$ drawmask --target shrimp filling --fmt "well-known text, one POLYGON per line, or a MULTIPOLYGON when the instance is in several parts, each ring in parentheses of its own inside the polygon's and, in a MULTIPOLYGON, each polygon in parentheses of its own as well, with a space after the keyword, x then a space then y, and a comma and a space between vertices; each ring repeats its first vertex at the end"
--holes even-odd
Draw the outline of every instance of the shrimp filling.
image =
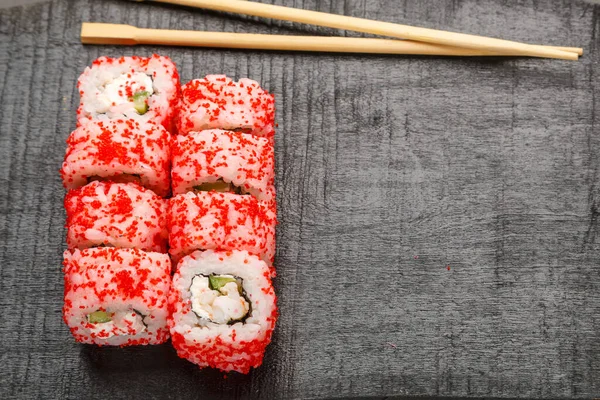
POLYGON ((98 113, 105 113, 112 107, 125 104, 131 104, 139 114, 145 114, 148 110, 148 98, 154 94, 153 83, 152 78, 144 73, 138 72, 123 74, 110 82, 105 84, 98 96, 98 113))
POLYGON ((97 310, 87 315, 87 320, 89 324, 90 332, 104 338, 115 336, 135 335, 145 331, 147 327, 144 321, 144 316, 137 311, 129 310, 112 312, 105 310, 97 310))
POLYGON ((243 280, 232 275, 211 275, 208 276, 202 275, 195 275, 190 286, 191 298, 191 304, 192 310, 198 318, 218 324, 232 324, 238 322, 243 322, 248 315, 250 310, 250 304, 246 297, 242 286, 243 280))

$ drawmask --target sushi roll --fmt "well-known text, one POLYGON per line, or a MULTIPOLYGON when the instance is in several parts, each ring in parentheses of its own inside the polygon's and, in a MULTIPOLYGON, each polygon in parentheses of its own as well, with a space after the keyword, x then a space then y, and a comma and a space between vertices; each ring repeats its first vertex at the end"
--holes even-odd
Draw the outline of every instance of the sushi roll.
POLYGON ((218 249, 223 250, 245 250, 260 257, 271 266, 274 257, 276 216, 275 204, 271 202, 260 201, 251 196, 244 196, 228 193, 207 192, 189 193, 176 196, 168 200, 168 224, 170 251, 175 260, 196 250, 218 249))
POLYGON ((146 251, 166 252, 168 234, 166 226, 166 219, 167 201, 154 193, 134 183, 118 183, 95 181, 83 187, 67 193, 64 203, 66 211, 67 244, 70 249, 103 246, 125 248, 135 248, 146 251))
POLYGON ((167 324, 171 263, 168 255, 134 249, 100 248, 64 251, 64 298, 63 317, 76 341, 89 344, 120 346, 158 344, 165 342, 169 336, 167 324))
POLYGON ((223 371, 236 371, 247 374, 250 369, 261 365, 265 349, 269 343, 277 319, 276 296, 271 283, 268 265, 258 258, 244 251, 214 252, 215 251, 195 252, 181 260, 177 267, 169 296, 169 307, 170 313, 168 322, 173 345, 180 357, 185 358, 201 367, 217 368, 223 371))
POLYGON ((150 58, 138 57, 123 57, 117 58, 101 57, 94 61, 91 66, 86 68, 78 80, 78 87, 80 95, 80 102, 77 112, 78 125, 84 125, 91 121, 130 118, 140 122, 154 122, 163 126, 169 131, 173 131, 175 127, 174 118, 181 89, 178 72, 175 65, 168 57, 154 55, 150 58))
POLYGON ((271 200, 274 196, 274 149, 268 139, 254 136, 245 133, 219 130, 207 130, 198 132, 191 132, 186 135, 179 135, 173 139, 172 152, 172 169, 171 173, 173 193, 180 194, 189 191, 214 191, 253 195, 260 200, 271 200))
POLYGON ((194 79, 182 87, 182 95, 179 105, 179 118, 177 124, 179 134, 186 134, 190 132, 211 129, 223 129, 240 131, 267 138, 272 139, 274 135, 274 97, 260 86, 257 82, 249 79, 241 79, 236 82, 224 75, 209 75, 202 79, 194 79))
POLYGON ((164 197, 169 193, 170 182, 169 178, 170 162, 170 135, 162 126, 149 123, 143 123, 132 120, 120 120, 94 121, 80 127, 73 131, 67 140, 67 149, 61 171, 64 186, 68 189, 75 189, 95 180, 108 180, 119 183, 134 182, 154 191, 158 195, 164 197))

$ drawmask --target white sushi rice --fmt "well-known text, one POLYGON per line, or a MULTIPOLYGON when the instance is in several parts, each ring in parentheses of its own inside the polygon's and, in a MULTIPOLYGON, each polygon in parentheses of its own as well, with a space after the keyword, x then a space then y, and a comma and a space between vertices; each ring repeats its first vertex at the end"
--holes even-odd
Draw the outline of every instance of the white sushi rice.
MULTIPOLYGON (((214 349, 227 348, 231 350, 228 354, 220 353, 218 367, 225 370, 237 370, 236 363, 258 357, 262 358, 262 352, 270 340, 270 336, 275 323, 276 313, 276 299, 269 277, 269 268, 265 262, 245 251, 216 252, 211 250, 203 252, 197 251, 179 261, 173 280, 169 300, 170 306, 173 311, 169 319, 170 334, 175 336, 173 345, 191 361, 201 366, 216 366, 204 358, 205 354, 194 354, 192 349, 196 346, 212 346, 218 343, 220 347, 214 349), (193 307, 205 309, 212 299, 204 297, 206 292, 201 280, 193 281, 196 276, 208 276, 212 274, 233 276, 241 279, 244 292, 249 304, 250 311, 244 322, 237 322, 232 324, 218 323, 206 318, 200 317, 193 311, 193 307), (252 341, 264 343, 257 355, 244 352, 244 345, 252 341), (186 343, 181 343, 177 338, 180 334, 186 343)), ((232 319, 240 313, 239 308, 236 312, 235 301, 240 307, 239 298, 233 296, 232 301, 223 308, 225 319, 232 319)), ((232 283, 230 289, 237 292, 236 284, 232 283)))
POLYGON ((78 86, 81 98, 78 113, 78 125, 84 125, 93 120, 107 120, 117 118, 131 118, 139 121, 152 122, 164 125, 167 130, 171 130, 172 119, 180 91, 179 77, 174 63, 167 57, 155 55, 149 58, 139 57, 124 57, 118 58, 100 57, 90 66, 86 68, 78 80, 78 86), (143 94, 142 104, 147 103, 147 110, 141 113, 134 100, 136 94, 143 94))
POLYGON ((202 252, 197 251, 182 259, 178 264, 177 273, 173 279, 172 287, 181 293, 182 299, 187 303, 193 301, 190 289, 194 277, 198 275, 232 275, 243 279, 243 287, 250 301, 252 311, 245 323, 237 323, 233 325, 225 325, 212 322, 206 319, 200 318, 190 309, 185 312, 176 313, 173 317, 178 323, 174 330, 178 332, 191 332, 195 338, 206 338, 219 332, 229 332, 234 326, 240 332, 246 332, 250 334, 248 340, 256 333, 260 332, 266 316, 270 315, 274 305, 271 298, 261 291, 261 288, 269 286, 265 273, 270 274, 267 264, 245 251, 231 251, 227 257, 225 252, 217 252, 211 250, 202 252))

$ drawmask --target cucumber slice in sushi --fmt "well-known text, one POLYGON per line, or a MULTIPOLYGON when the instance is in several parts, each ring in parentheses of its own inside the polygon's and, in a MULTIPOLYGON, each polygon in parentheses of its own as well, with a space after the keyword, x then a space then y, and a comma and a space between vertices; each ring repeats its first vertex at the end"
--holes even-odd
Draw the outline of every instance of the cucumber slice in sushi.
POLYGON ((148 105, 148 101, 147 101, 151 94, 147 91, 140 91, 138 92, 137 92, 132 96, 131 101, 133 101, 135 110, 141 115, 145 114, 148 111, 149 107, 148 105))
POLYGON ((90 313, 87 317, 89 322, 93 324, 112 322, 112 314, 106 311, 98 310, 97 311, 90 313))
POLYGON ((234 282, 237 284, 239 295, 243 295, 242 279, 231 276, 225 275, 224 276, 210 275, 209 278, 209 286, 212 290, 216 290, 220 291, 227 283, 234 282))
POLYGON ((224 287, 227 283, 234 282, 238 283, 237 282, 235 278, 230 276, 224 276, 210 275, 209 278, 209 285, 210 289, 215 290, 219 290, 224 287))

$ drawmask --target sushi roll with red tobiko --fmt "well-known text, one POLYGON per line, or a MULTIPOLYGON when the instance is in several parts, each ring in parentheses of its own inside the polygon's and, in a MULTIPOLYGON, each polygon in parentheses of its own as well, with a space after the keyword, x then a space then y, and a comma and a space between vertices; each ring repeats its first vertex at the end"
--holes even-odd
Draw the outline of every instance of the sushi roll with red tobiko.
POLYGON ((275 197, 274 182, 274 149, 268 139, 254 136, 245 133, 219 130, 208 130, 199 132, 191 132, 186 135, 179 135, 173 139, 172 150, 172 169, 171 173, 173 193, 180 194, 189 191, 207 191, 230 192, 240 194, 249 194, 260 200, 271 200, 275 197))
POLYGON ((80 103, 77 113, 78 126, 82 126, 92 121, 128 118, 141 122, 152 122, 162 125, 166 130, 173 132, 175 128, 174 118, 181 89, 179 77, 175 64, 167 57, 155 55, 148 58, 135 56, 115 58, 101 57, 94 61, 91 66, 86 68, 78 80, 78 87, 80 95, 80 103))
POLYGON ((170 170, 170 135, 162 126, 149 123, 142 123, 131 119, 127 120, 118 119, 109 121, 94 121, 80 127, 73 131, 67 140, 67 150, 61 170, 61 174, 64 186, 68 189, 75 189, 97 180, 118 182, 116 183, 134 182, 154 191, 158 195, 164 197, 169 194, 170 184, 169 174, 170 170))
POLYGON ((256 81, 244 78, 236 82, 224 75, 209 75, 202 79, 194 79, 182 87, 182 94, 179 106, 178 133, 183 134, 193 131, 198 131, 212 129, 220 129, 240 131, 272 140, 274 135, 274 117, 275 113, 274 96, 262 88, 256 81))
POLYGON ((173 279, 172 287, 169 296, 169 327, 173 345, 180 357, 185 358, 201 367, 217 368, 223 371, 236 371, 244 373, 261 365, 266 347, 270 342, 277 317, 276 296, 271 283, 269 268, 265 262, 245 251, 214 252, 209 250, 204 252, 195 252, 180 261, 173 279))
POLYGON ((106 246, 122 248, 135 248, 146 251, 166 252, 168 233, 166 227, 166 217, 167 201, 153 192, 134 183, 118 183, 95 181, 83 187, 67 193, 64 203, 66 211, 67 244, 70 249, 78 248, 82 249, 97 246, 106 246))
POLYGON ((189 193, 178 195, 168 200, 168 224, 170 251, 175 260, 196 250, 245 250, 258 256, 271 266, 274 258, 276 217, 275 202, 260 201, 251 196, 228 193, 207 192, 189 193))
POLYGON ((105 248, 65 251, 64 256, 64 295, 63 318, 77 342, 90 344, 127 346, 134 345, 159 344, 165 342, 169 336, 167 326, 168 305, 167 298, 170 287, 171 262, 168 255, 134 249, 105 248))

